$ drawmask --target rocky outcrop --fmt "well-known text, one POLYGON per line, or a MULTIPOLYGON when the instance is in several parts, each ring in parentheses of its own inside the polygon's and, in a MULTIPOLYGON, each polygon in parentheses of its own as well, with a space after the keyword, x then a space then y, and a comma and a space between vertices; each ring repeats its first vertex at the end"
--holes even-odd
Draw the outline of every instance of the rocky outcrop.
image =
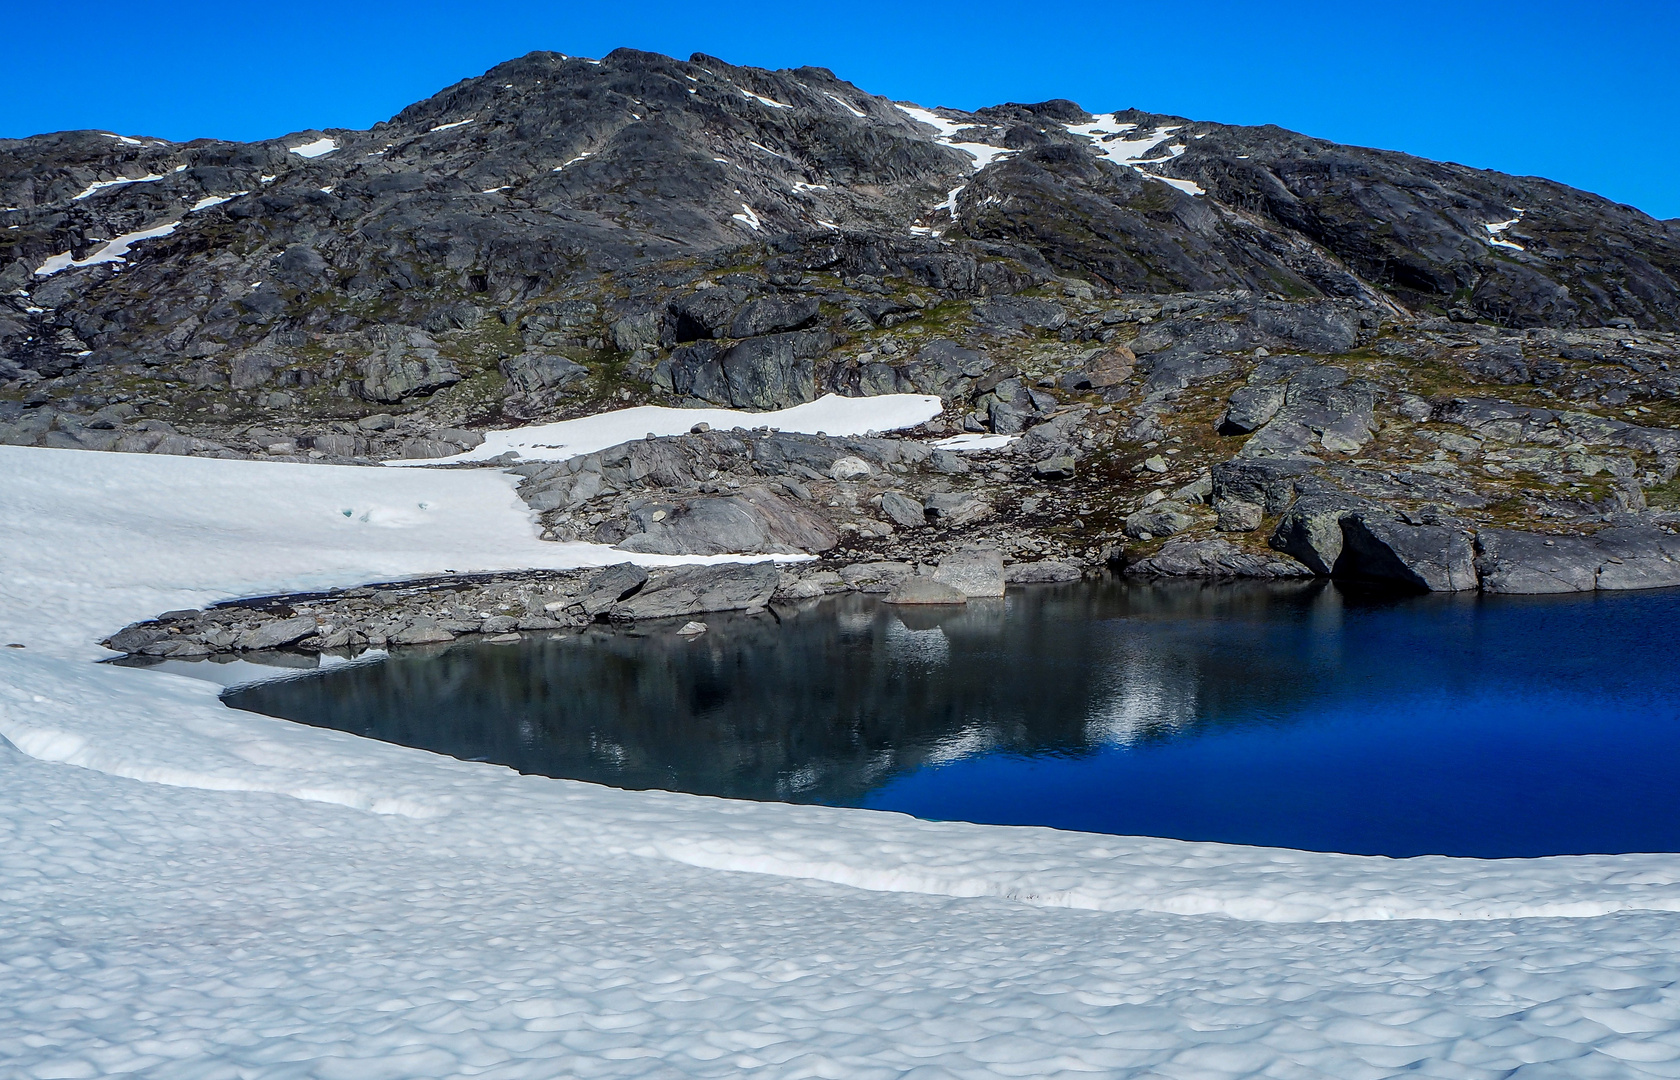
POLYGON ((1313 577, 1313 572, 1298 561, 1282 555, 1243 551, 1221 537, 1197 540, 1170 540, 1153 554, 1126 565, 1125 574, 1137 576, 1274 579, 1313 577))
POLYGON ((704 497, 675 502, 646 501, 628 515, 627 523, 638 530, 620 539, 616 546, 626 551, 675 555, 758 554, 812 554, 827 551, 837 543, 837 534, 826 520, 760 486, 722 497, 704 497))
POLYGON ((1476 534, 1476 563, 1483 590, 1492 593, 1537 594, 1639 589, 1680 586, 1680 535, 1655 527, 1611 527, 1591 535, 1545 535, 1506 529, 1486 529, 1476 534))

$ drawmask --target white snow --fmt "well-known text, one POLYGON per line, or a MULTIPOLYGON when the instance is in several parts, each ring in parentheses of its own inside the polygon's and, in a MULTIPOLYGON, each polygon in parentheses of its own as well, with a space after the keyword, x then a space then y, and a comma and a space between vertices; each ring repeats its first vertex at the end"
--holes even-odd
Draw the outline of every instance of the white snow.
POLYGON ((142 141, 134 138, 111 133, 101 133, 126 145, 137 146, 143 145, 142 141))
POLYGON ((189 209, 188 213, 196 213, 225 203, 239 197, 249 194, 249 191, 242 190, 223 196, 207 196, 196 201, 189 209))
POLYGON ((867 114, 855 107, 844 99, 830 92, 825 92, 825 95, 839 105, 853 116, 862 119, 867 118, 867 114))
POLYGON ((732 220, 738 221, 746 225, 753 231, 760 231, 762 227, 761 220, 754 210, 746 203, 742 203, 742 213, 732 214, 732 220))
POLYGON ((290 152, 306 159, 318 158, 337 150, 339 147, 335 140, 329 137, 323 137, 316 140, 288 148, 290 152))
POLYGON ((1019 436, 984 433, 965 433, 934 441, 931 445, 935 447, 960 452, 974 452, 998 449, 1011 444, 1019 436))
POLYGON ((756 101, 770 108, 785 109, 791 109, 791 105, 760 95, 736 86, 735 88, 745 97, 756 101))
POLYGON ((495 187, 481 191, 481 194, 492 194, 499 193, 504 191, 511 190, 511 185, 502 185, 504 186, 495 187))
POLYGON ((1088 139, 1106 159, 1195 196, 1205 195, 1205 190, 1193 182, 1156 174, 1144 166, 1167 161, 1185 154, 1187 146, 1181 143, 1169 144, 1165 157, 1148 157, 1163 143, 1167 142, 1180 126, 1165 126, 1134 137, 1129 136, 1138 129, 1135 123, 1119 121, 1117 114, 1095 114, 1095 119, 1087 123, 1062 125, 1072 134, 1088 139))
POLYGON ((895 103, 895 107, 913 119, 936 128, 939 133, 934 141, 963 152, 974 158, 976 171, 983 169, 998 158, 1012 155, 1014 151, 1005 148, 959 139, 956 134, 965 130, 973 130, 973 125, 947 119, 929 110, 916 106, 895 103))
POLYGON ((1485 239, 1492 246, 1521 251, 1526 250, 1523 246, 1501 235, 1521 220, 1525 210, 1521 208, 1510 208, 1515 216, 1508 220, 1485 224, 1484 227, 1488 235, 1485 239))
POLYGON ((463 120, 457 121, 437 125, 429 129, 428 133, 433 133, 461 127, 475 122, 475 117, 463 120))
POLYGON ((72 201, 84 200, 96 193, 106 189, 138 183, 154 182, 163 179, 161 174, 149 173, 143 176, 132 178, 122 176, 109 180, 93 182, 85 189, 78 194, 72 197, 72 201))
POLYGON ((582 152, 551 170, 554 172, 559 172, 569 166, 587 158, 593 156, 593 152, 582 152))
MULTIPOLYGON (((210 682, 98 665, 96 639, 128 620, 226 597, 425 573, 624 559, 623 553, 540 543, 506 476, 489 470, 400 471, 0 447, 0 519, 8 524, 0 625, 0 667, 0 1061, 17 1077, 134 1075, 280 1077, 558 1076, 971 1077, 1454 1077, 1466 1080, 1673 1076, 1680 1057, 1680 855, 1639 855, 1526 860, 1380 859, 917 820, 891 814, 629 792, 527 776, 224 708, 210 682)), ((943 634, 923 630, 926 657, 937 663, 943 634)), ((979 747, 958 739, 938 751, 955 757, 979 747)))
POLYGON ((938 396, 898 394, 854 398, 828 394, 815 401, 777 411, 749 412, 721 408, 692 410, 644 405, 556 423, 484 432, 485 442, 472 450, 449 458, 387 461, 390 466, 419 466, 491 460, 511 451, 523 460, 560 461, 652 435, 664 437, 688 433, 695 424, 704 423, 715 429, 770 427, 782 431, 842 437, 911 428, 939 415, 943 406, 938 396))
POLYGON ((147 229, 121 235, 104 243, 102 247, 84 259, 76 261, 68 251, 48 258, 34 273, 36 277, 46 277, 68 268, 78 268, 100 264, 120 264, 126 262, 126 256, 134 244, 146 240, 170 235, 181 224, 178 220, 147 229))

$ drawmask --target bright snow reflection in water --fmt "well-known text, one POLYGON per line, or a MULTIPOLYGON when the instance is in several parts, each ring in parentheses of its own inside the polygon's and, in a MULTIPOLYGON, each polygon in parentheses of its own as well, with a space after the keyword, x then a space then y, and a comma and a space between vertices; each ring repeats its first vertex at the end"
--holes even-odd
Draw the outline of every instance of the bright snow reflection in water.
POLYGON ((1146 585, 1114 583, 1037 588, 962 609, 895 610, 858 596, 822 601, 773 617, 710 616, 711 632, 689 641, 667 626, 586 632, 505 645, 461 644, 228 692, 230 705, 528 771, 630 787, 875 807, 930 817, 1391 855, 1431 853, 1489 856, 1680 849, 1680 670, 1670 646, 1680 610, 1676 592, 1559 599, 1358 596, 1327 585, 1146 585))

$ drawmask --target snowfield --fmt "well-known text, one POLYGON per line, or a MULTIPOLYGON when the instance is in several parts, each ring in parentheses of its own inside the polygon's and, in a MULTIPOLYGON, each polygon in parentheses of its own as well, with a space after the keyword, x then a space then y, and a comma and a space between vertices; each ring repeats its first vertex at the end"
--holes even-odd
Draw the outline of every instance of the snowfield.
POLYGON ((897 815, 632 792, 533 777, 226 709, 204 681, 97 664, 97 639, 133 619, 221 598, 430 573, 620 561, 616 550, 541 543, 509 477, 494 471, 365 469, 0 447, 0 516, 7 530, 0 645, 0 686, 0 1075, 26 1077, 654 1077, 756 1075, 771 1077, 1367 1077, 1547 1078, 1680 1076, 1680 855, 1497 861, 1368 858, 922 821, 897 815))

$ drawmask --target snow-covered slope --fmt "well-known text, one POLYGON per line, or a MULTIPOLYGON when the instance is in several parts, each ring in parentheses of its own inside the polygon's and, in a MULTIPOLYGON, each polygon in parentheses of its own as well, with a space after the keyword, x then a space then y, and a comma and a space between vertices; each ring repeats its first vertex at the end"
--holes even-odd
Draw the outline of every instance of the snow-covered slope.
POLYGON ((1465 1077, 1671 1075, 1680 1053, 1673 968, 1680 931, 1680 857, 1665 855, 1511 861, 1387 860, 929 822, 885 814, 620 791, 532 777, 225 709, 205 682, 95 665, 95 638, 134 617, 241 593, 350 583, 398 574, 616 560, 619 552, 538 543, 505 477, 486 471, 395 471, 0 448, 0 518, 9 524, 0 614, 0 655, 0 878, 0 1060, 17 1075, 340 1076, 709 1076, 753 1070, 764 1076, 1382 1076, 1404 1071, 1465 1077))

